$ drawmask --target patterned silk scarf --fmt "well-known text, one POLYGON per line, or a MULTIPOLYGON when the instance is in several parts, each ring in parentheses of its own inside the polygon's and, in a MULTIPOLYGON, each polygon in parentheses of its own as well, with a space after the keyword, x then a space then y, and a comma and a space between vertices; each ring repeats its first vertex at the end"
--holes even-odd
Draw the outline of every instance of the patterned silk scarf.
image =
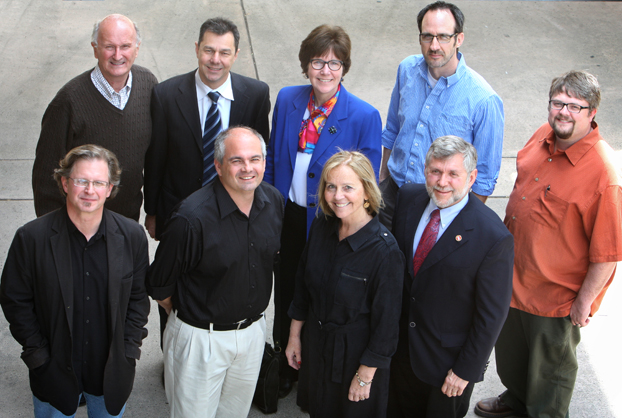
POLYGON ((302 123, 299 134, 299 138, 298 151, 312 154, 314 150, 324 126, 327 118, 333 110, 338 98, 340 90, 340 84, 334 96, 329 99, 322 105, 316 108, 315 106, 313 90, 311 91, 310 98, 307 106, 310 114, 309 118, 302 121, 302 123))

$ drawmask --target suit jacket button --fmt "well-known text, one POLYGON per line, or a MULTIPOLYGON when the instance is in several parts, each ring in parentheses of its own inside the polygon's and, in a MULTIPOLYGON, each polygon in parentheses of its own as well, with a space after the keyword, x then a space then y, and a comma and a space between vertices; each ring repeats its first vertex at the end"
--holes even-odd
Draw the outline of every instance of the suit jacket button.
POLYGON ((414 328, 416 326, 415 322, 411 322, 410 325, 411 328, 414 328))
POLYGON ((202 178, 197 178, 197 182, 201 184, 202 184, 202 178))
POLYGON ((309 207, 314 207, 317 205, 315 203, 311 203, 310 202, 309 207))
POLYGON ((416 301, 415 297, 412 297, 411 299, 414 303, 416 301))
POLYGON ((308 177, 310 178, 314 178, 315 176, 315 174, 311 172, 312 173, 308 173, 308 177))

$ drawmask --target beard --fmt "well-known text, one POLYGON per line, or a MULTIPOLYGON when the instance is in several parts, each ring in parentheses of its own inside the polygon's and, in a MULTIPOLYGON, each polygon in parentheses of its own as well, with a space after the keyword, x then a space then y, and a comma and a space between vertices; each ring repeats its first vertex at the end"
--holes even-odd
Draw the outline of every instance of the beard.
POLYGON ((429 196, 434 203, 439 209, 443 209, 451 206, 462 200, 466 195, 469 191, 470 187, 468 182, 463 189, 458 191, 450 189, 452 193, 448 198, 442 201, 438 200, 438 199, 434 193, 434 190, 445 192, 450 191, 439 187, 433 186, 429 186, 426 182, 426 189, 429 196))
POLYGON ((559 117, 555 117, 550 124, 557 138, 562 139, 567 139, 571 137, 573 133, 574 129, 574 121, 571 119, 559 119, 559 117), (557 120, 565 122, 571 122, 571 125, 566 128, 567 129, 562 129, 557 122, 559 121, 557 120))

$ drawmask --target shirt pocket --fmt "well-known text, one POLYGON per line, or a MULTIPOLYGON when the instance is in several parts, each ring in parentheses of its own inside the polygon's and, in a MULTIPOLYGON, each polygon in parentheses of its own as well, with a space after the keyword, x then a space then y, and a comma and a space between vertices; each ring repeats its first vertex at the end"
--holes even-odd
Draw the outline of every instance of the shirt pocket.
POLYGON ((340 274, 335 293, 335 304, 352 309, 359 310, 364 302, 367 289, 368 276, 366 274, 345 268, 343 268, 340 274))
POLYGON ((545 189, 541 192, 537 198, 533 209, 530 213, 530 219, 539 224, 556 229, 565 216, 569 206, 568 202, 557 196, 550 191, 545 189))
POLYGON ((473 126, 472 122, 468 117, 461 115, 454 109, 450 109, 448 114, 444 108, 444 112, 436 119, 435 123, 431 124, 432 142, 437 138, 448 135, 453 135, 459 137, 472 144, 473 142, 473 126))

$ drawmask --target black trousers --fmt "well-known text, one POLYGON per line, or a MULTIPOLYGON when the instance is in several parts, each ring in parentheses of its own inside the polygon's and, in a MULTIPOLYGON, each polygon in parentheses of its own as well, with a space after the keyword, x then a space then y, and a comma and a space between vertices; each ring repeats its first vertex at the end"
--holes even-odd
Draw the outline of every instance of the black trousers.
POLYGON ((397 354, 393 358, 391 364, 387 418, 462 418, 467 414, 474 383, 470 381, 460 397, 449 397, 442 393, 441 388, 430 385, 418 379, 411 367, 409 357, 397 354))
POLYGON ((379 217, 380 222, 392 232, 392 220, 394 213, 397 195, 399 187, 391 176, 389 176, 379 184, 380 191, 381 191, 384 204, 384 207, 380 210, 379 217))
MULTIPOLYGON (((272 333, 276 345, 280 345, 284 352, 288 342, 291 320, 287 313, 294 296, 295 280, 300 259, 306 243, 307 233, 307 209, 294 203, 288 199, 285 208, 281 240, 280 265, 279 274, 275 275, 275 318, 278 314, 279 324, 278 331, 276 326, 272 333)), ((297 381, 298 372, 284 363, 280 371, 281 378, 289 378, 297 381)))

